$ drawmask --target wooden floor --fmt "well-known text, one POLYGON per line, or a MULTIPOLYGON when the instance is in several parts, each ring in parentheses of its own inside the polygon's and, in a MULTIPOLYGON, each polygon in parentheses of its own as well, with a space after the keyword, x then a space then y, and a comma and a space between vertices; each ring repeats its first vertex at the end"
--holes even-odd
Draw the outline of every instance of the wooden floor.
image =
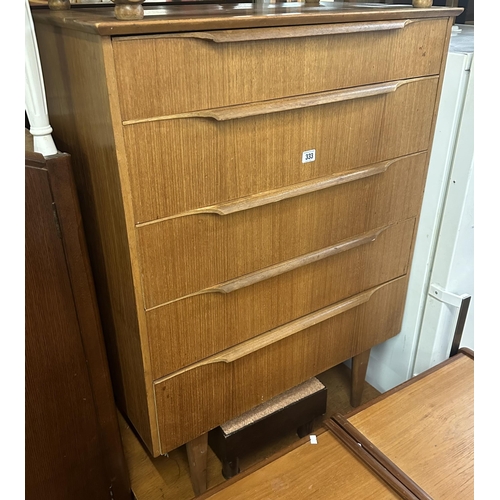
MULTIPOLYGON (((152 459, 125 420, 119 415, 120 424, 126 459, 128 464, 133 492, 137 500, 190 500, 195 497, 191 484, 186 453, 184 446, 172 451, 168 456, 152 459)), ((350 386, 350 371, 348 367, 342 364, 327 371, 316 377, 328 388, 327 412, 323 419, 335 413, 344 414, 352 410, 349 402, 350 386)), ((299 439, 295 432, 291 431, 286 435, 268 443, 268 445, 250 456, 241 457, 240 467, 242 471, 262 460, 289 446, 299 439)), ((207 465, 207 483, 208 489, 212 488, 225 481, 221 473, 221 463, 209 447, 207 465)), ((379 392, 365 382, 362 404, 378 396, 379 392)), ((318 419, 315 423, 315 428, 320 429, 322 419, 318 419)))

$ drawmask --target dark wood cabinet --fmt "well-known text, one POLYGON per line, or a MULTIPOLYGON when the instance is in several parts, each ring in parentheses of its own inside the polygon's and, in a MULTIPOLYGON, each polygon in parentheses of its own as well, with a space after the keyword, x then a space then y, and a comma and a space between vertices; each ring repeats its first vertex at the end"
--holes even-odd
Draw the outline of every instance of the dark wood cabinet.
POLYGON ((25 418, 25 478, 26 498, 35 500, 70 500, 131 499, 130 485, 120 437, 101 328, 76 195, 71 174, 69 154, 60 154, 45 158, 40 154, 26 152, 25 161, 25 418))

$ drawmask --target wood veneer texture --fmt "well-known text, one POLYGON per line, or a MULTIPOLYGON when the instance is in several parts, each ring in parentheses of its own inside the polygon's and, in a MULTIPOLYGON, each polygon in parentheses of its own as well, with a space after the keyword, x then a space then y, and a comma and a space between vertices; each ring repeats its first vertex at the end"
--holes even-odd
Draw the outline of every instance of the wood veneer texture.
POLYGON ((233 483, 228 487, 213 493, 208 492, 204 498, 210 498, 214 500, 263 500, 268 498, 287 499, 296 497, 324 500, 336 499, 345 500, 378 499, 382 500, 402 498, 380 479, 360 460, 356 457, 330 433, 324 432, 317 437, 318 445, 308 445, 309 436, 302 441, 302 446, 298 446, 276 460, 270 462, 259 469, 233 483))
POLYGON ((112 84, 109 40, 98 36, 71 30, 63 30, 44 24, 36 25, 36 32, 44 73, 49 111, 54 138, 59 148, 71 152, 75 178, 96 286, 96 290, 107 347, 116 398, 119 406, 134 423, 148 447, 155 449, 151 429, 155 427, 152 397, 148 395, 152 388, 149 371, 149 357, 140 354, 149 351, 146 336, 140 334, 140 309, 135 308, 140 293, 139 277, 134 275, 134 233, 128 229, 133 226, 127 222, 128 199, 125 174, 120 171, 120 138, 115 133, 114 121, 115 105, 109 89, 112 84))
POLYGON ((69 497, 82 500, 112 496, 118 500, 126 500, 130 494, 130 484, 121 442, 99 315, 96 304, 94 286, 81 224, 81 217, 72 176, 70 155, 61 153, 44 158, 41 154, 25 152, 26 208, 25 241, 26 329, 25 333, 26 361, 25 433, 26 437, 26 499, 63 500, 69 497))
POLYGON ((414 218, 384 229, 373 241, 352 249, 229 293, 202 293, 147 312, 148 329, 150 333, 152 367, 155 379, 272 329, 276 327, 374 286, 405 274, 409 265, 408 257, 415 227, 414 218), (177 352, 176 358, 166 356, 166 352, 177 352), (198 342, 202 333, 204 341, 198 342), (176 318, 175 327, 172 321, 172 317, 176 318))
POLYGON ((402 156, 427 150, 430 139, 429 131, 432 123, 438 80, 435 76, 409 81, 388 94, 222 122, 204 118, 175 119, 124 126, 123 130, 131 180, 135 223, 140 223, 175 216, 197 209, 314 179, 372 165, 383 161, 388 162, 402 156), (316 149, 316 161, 302 164, 302 151, 316 149), (205 143, 211 144, 210 148, 200 147, 205 143))
POLYGON ((385 455, 417 483, 433 498, 446 498, 451 494, 458 499, 471 499, 474 495, 474 361, 461 353, 458 358, 406 387, 383 398, 378 402, 349 417, 348 421, 385 455))
MULTIPOLYGON (((322 250, 379 228, 418 218, 451 24, 457 9, 365 8, 335 4, 282 10, 279 5, 272 15, 263 15, 255 5, 234 10, 212 6, 170 6, 148 9, 145 20, 127 24, 113 18, 112 9, 76 9, 60 13, 34 12, 46 83, 50 114, 57 143, 72 154, 107 341, 118 404, 154 456, 169 447, 194 439, 211 428, 334 364, 361 353, 398 332, 408 275, 400 277, 401 290, 391 307, 384 301, 381 330, 355 340, 344 331, 344 345, 326 362, 311 356, 295 379, 284 369, 271 385, 262 376, 265 358, 249 354, 228 363, 246 368, 251 385, 245 385, 241 373, 224 374, 224 364, 211 362, 213 349, 243 351, 256 336, 267 339, 262 352, 278 348, 267 343, 276 335, 286 344, 303 337, 298 330, 285 339, 280 337, 294 319, 260 333, 260 327, 196 352, 192 358, 162 365, 163 356, 176 357, 171 345, 156 345, 163 340, 149 314, 167 302, 216 287, 233 287, 236 281, 322 250), (304 182, 350 172, 416 153, 389 166, 383 173, 325 187, 321 182, 307 192, 294 192, 304 182), (277 158, 287 154, 296 128, 319 142, 317 163, 297 165, 296 155, 283 163, 277 158), (172 55, 165 47, 172 42, 181 46, 210 47, 214 55, 190 65, 199 54, 189 48, 176 70, 183 85, 164 85, 165 81, 175 82, 165 61, 172 55), (199 389, 218 380, 221 387, 245 387, 245 398, 216 405, 219 388, 199 389), (322 70, 313 75, 287 60, 290 52, 279 49, 294 47, 322 70), (267 52, 273 66, 261 65, 268 82, 255 83, 256 72, 248 61, 267 52), (201 414, 180 424, 198 403, 197 397, 208 398, 201 407, 212 415, 205 420, 201 414), (209 80, 211 68, 219 68, 226 65, 220 84, 198 85, 209 80), (173 387, 182 379, 189 380, 195 398, 184 402, 183 387, 173 387), (177 403, 166 402, 159 392, 161 383, 172 387, 177 403), (213 116, 164 119, 167 114, 202 112, 213 116), (387 51, 378 50, 379 66, 373 64, 374 48, 384 40, 387 51), (214 372, 201 380, 192 377, 200 369, 214 372), (241 166, 234 176, 226 166, 234 160, 241 166), (204 32, 195 36, 169 37, 183 31, 204 32), (403 174, 395 165, 417 162, 403 174), (306 108, 294 109, 305 91, 306 108), (263 170, 245 168, 247 157, 263 170), (330 137, 339 136, 337 143, 323 134, 333 122, 330 137), (346 101, 320 105, 332 96, 346 101), (205 77, 186 81, 200 69, 205 77), (331 71, 336 64, 353 71, 331 71), (144 86, 140 79, 147 74, 153 75, 144 86), (358 99, 368 91, 381 94, 358 99), (203 367, 194 369, 190 364, 203 361, 203 367), (144 123, 130 123, 138 119, 155 120, 144 123), (155 46, 156 54, 141 47, 155 46), (250 74, 240 86, 238 78, 250 74), (151 73, 155 60, 162 63, 151 73), (188 212, 205 208, 201 215, 188 212), (249 55, 244 65, 238 58, 249 55), (340 199, 327 199, 334 192, 340 199), (294 233, 287 229, 292 220, 294 233)), ((327 321, 345 323, 347 328, 358 328, 350 311, 327 321)), ((314 319, 309 309, 324 306, 303 300, 305 318, 314 319)), ((401 270, 398 263, 384 279, 391 279, 401 270)), ((299 140, 300 150, 316 147, 299 140)), ((405 240, 411 258, 414 241, 405 240)), ((279 354, 274 363, 286 363, 279 354)))
MULTIPOLYGON (((431 49, 444 43, 446 18, 423 21, 410 21, 404 28, 395 30, 313 36, 320 30, 310 28, 307 36, 292 38, 279 38, 282 32, 276 30, 275 39, 215 43, 211 40, 195 38, 201 35, 193 32, 191 39, 188 34, 174 35, 115 38, 114 42, 117 64, 117 75, 122 111, 124 120, 147 118, 158 116, 306 94, 438 73, 441 60, 439 52, 431 49), (199 85, 196 92, 182 91, 193 83, 211 81, 212 85, 199 85), (148 92, 137 94, 136 87, 148 88, 148 92), (132 72, 137 76, 132 80, 128 77, 132 72), (256 79, 256 72, 262 77, 256 79)), ((257 37, 253 30, 249 30, 249 37, 257 37)))
POLYGON ((207 214, 176 218, 139 228, 137 232, 140 251, 145 307, 149 309, 226 281, 335 244, 359 234, 415 216, 419 213, 425 179, 427 154, 423 154, 396 163, 377 179, 369 178, 332 188, 226 216, 207 214))
MULTIPOLYGON (((186 436, 198 436, 204 428, 212 428, 289 389, 348 358, 350 353, 358 354, 392 336, 400 330, 407 283, 407 277, 402 277, 380 287, 360 305, 342 311, 338 314, 324 319, 313 326, 301 330, 286 332, 282 340, 267 341, 266 335, 251 340, 250 353, 226 363, 223 356, 215 355, 212 363, 209 358, 200 363, 183 369, 155 382, 156 399, 163 453, 181 445, 186 436), (178 411, 185 417, 181 420, 174 418, 178 411)), ((241 349, 241 345, 226 351, 228 356, 236 349, 241 349)))
POLYGON ((391 20, 423 19, 458 15, 464 10, 460 8, 416 8, 388 5, 367 8, 362 5, 349 5, 343 1, 330 3, 293 6, 287 4, 275 6, 272 12, 260 9, 259 6, 251 3, 240 5, 236 13, 231 5, 221 8, 217 5, 147 6, 145 18, 139 22, 120 21, 115 18, 113 9, 71 9, 54 16, 42 11, 36 13, 39 20, 57 26, 107 36, 189 32, 194 30, 231 29, 273 27, 285 27, 305 25, 319 25, 327 23, 376 22, 381 19, 391 20))

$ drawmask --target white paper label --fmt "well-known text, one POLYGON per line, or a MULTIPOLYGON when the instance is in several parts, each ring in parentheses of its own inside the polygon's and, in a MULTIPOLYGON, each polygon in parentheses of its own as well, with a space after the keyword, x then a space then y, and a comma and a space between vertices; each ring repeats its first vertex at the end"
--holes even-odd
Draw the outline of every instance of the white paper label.
POLYGON ((306 151, 305 150, 302 154, 302 163, 312 162, 316 160, 315 159, 316 150, 314 149, 306 151))
POLYGON ((310 435, 310 443, 313 444, 317 444, 317 436, 315 435, 310 435))

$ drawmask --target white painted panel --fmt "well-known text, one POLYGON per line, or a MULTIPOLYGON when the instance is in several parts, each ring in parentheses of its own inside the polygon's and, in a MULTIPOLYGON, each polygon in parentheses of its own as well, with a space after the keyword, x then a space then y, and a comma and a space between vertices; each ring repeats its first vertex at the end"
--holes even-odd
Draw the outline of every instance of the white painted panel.
MULTIPOLYGON (((474 144, 473 140, 474 82, 474 68, 472 62, 468 92, 465 100, 464 111, 457 139, 453 165, 448 185, 448 189, 430 281, 445 290, 458 295, 468 294, 472 297, 462 339, 461 346, 474 347, 473 336, 474 288, 474 223, 473 204, 474 144)), ((426 301, 413 374, 416 375, 448 358, 459 309, 442 303, 428 294, 426 301)))
MULTIPOLYGON (((458 271, 463 270, 469 280, 473 280, 473 270, 467 269, 463 262, 472 262, 470 245, 473 245, 471 217, 473 190, 472 168, 473 148, 473 134, 468 130, 462 130, 463 148, 470 150, 462 159, 461 165, 453 165, 457 158, 465 153, 457 153, 460 127, 467 127, 466 122, 472 127, 473 117, 470 111, 464 113, 466 96, 468 91, 470 70, 473 58, 473 27, 462 26, 459 34, 452 37, 443 86, 422 209, 418 230, 401 333, 388 341, 372 349, 367 372, 367 381, 379 391, 384 392, 412 377, 419 348, 423 348, 419 342, 433 266, 443 232, 441 223, 447 209, 448 219, 453 214, 464 214, 463 218, 458 217, 458 223, 449 226, 449 232, 457 231, 450 241, 457 243, 455 265, 450 270, 450 281, 459 276, 458 271), (448 187, 452 174, 452 168, 463 168, 466 163, 466 184, 461 183, 453 199, 447 200, 448 187), (471 230, 460 229, 460 223, 471 230), (461 208, 465 202, 468 208, 461 208)), ((467 321, 464 341, 470 344, 473 337, 471 315, 467 321)), ((445 328, 447 320, 444 313, 440 327, 445 328)), ((457 313, 454 308, 449 314, 457 313)))

